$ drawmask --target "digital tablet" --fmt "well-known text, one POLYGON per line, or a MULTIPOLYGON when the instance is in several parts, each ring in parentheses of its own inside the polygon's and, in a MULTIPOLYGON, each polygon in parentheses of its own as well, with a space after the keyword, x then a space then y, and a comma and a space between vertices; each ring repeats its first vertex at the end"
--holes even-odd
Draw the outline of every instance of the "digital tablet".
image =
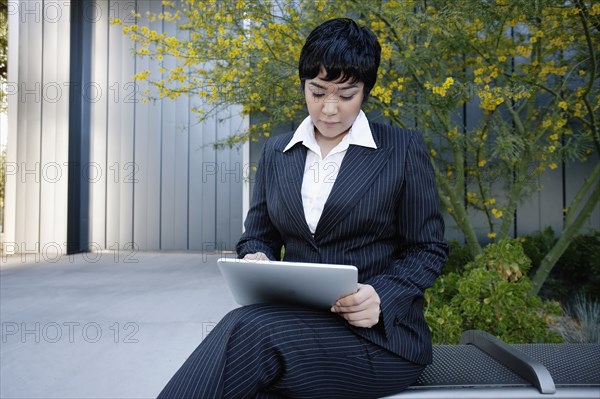
POLYGON ((227 258, 221 258, 216 261, 219 268, 235 301, 241 305, 248 305, 260 303, 291 304, 296 304, 319 308, 328 309, 340 298, 349 294, 356 292, 358 272, 356 266, 344 265, 306 263, 279 261, 264 261, 227 258))

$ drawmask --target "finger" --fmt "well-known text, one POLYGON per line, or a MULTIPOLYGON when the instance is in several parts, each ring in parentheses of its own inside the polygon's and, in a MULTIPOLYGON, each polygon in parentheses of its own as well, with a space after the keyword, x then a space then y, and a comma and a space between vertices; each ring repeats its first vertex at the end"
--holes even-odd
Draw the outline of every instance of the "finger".
POLYGON ((371 299, 357 304, 349 304, 345 305, 341 304, 334 304, 333 307, 336 312, 345 313, 355 313, 367 310, 376 306, 379 306, 378 303, 371 299))
POLYGON ((360 305, 355 307, 342 307, 333 305, 330 310, 341 315, 348 320, 359 320, 365 318, 378 319, 381 311, 380 308, 379 303, 372 303, 366 304, 364 303, 360 305))
POLYGON ((257 252, 257 253, 246 254, 244 257, 245 260, 268 260, 268 258, 265 254, 261 252, 257 252))
POLYGON ((370 317, 364 311, 359 313, 354 313, 340 314, 348 323, 354 326, 359 327, 364 327, 369 328, 377 324, 379 319, 374 317, 370 317))
POLYGON ((380 299, 373 288, 369 286, 363 286, 368 288, 360 288, 359 291, 354 294, 344 297, 337 301, 334 305, 339 311, 348 312, 354 312, 359 311, 373 307, 379 307, 380 303, 380 299))
POLYGON ((357 306, 361 304, 367 300, 370 296, 368 290, 364 289, 362 285, 359 284, 358 290, 356 292, 341 298, 336 302, 336 305, 342 307, 350 307, 357 306))

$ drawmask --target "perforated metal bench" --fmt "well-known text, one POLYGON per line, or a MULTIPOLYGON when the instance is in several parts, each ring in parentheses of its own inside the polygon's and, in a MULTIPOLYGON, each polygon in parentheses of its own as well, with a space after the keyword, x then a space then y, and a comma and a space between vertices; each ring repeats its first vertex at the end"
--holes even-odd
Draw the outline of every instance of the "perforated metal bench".
POLYGON ((509 345, 489 334, 482 331, 468 331, 462 334, 460 345, 444 345, 434 346, 433 363, 426 368, 416 383, 403 392, 384 398, 413 399, 470 398, 487 399, 496 398, 500 399, 561 398, 600 398, 600 344, 529 344, 509 345))

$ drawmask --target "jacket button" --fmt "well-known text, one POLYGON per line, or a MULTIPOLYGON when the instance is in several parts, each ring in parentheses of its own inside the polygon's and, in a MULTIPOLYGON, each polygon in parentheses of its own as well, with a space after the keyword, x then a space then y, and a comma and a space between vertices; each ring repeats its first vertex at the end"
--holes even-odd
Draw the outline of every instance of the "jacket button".
POLYGON ((393 325, 396 326, 400 325, 401 324, 399 319, 396 317, 394 320, 393 325))

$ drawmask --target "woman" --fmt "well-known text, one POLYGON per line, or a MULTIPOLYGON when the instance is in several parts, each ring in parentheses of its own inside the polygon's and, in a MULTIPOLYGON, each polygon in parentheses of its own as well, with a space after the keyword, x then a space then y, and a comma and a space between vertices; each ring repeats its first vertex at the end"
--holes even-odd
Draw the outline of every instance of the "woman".
POLYGON ((221 398, 286 397, 309 398, 375 398, 399 392, 415 381, 432 356, 430 335, 423 313, 423 293, 440 273, 447 254, 433 173, 424 142, 418 133, 369 122, 361 109, 375 83, 380 60, 380 46, 373 33, 349 19, 334 19, 321 24, 309 35, 300 55, 299 74, 309 114, 294 133, 271 138, 266 142, 258 168, 252 205, 245 223, 245 231, 236 248, 240 258, 277 260, 285 245, 285 260, 354 265, 359 269, 359 284, 355 293, 339 299, 329 312, 294 306, 258 305, 239 308, 227 314, 192 354, 163 390, 159 398, 221 398))

